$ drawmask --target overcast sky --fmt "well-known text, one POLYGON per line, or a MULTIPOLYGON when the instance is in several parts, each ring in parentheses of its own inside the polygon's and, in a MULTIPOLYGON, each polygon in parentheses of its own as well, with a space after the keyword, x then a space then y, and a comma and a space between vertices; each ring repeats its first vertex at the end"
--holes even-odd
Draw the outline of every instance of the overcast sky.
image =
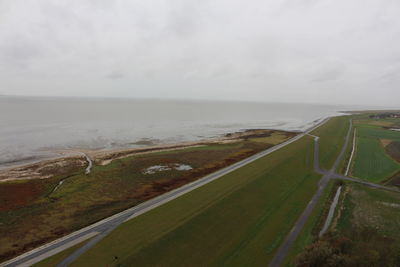
POLYGON ((200 0, 129 1, 103 0, 0 0, 0 94, 21 95, 90 96, 178 98, 338 103, 398 106, 400 98, 400 0, 200 0))

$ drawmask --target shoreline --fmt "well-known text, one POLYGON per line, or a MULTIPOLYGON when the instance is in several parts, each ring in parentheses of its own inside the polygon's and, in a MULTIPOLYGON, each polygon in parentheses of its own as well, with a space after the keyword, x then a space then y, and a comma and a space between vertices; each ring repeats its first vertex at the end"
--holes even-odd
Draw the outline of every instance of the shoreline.
MULTIPOLYGON (((9 182, 21 180, 40 179, 46 179, 54 177, 61 174, 51 170, 60 170, 65 167, 88 168, 87 164, 93 161, 93 165, 99 165, 103 166, 109 164, 114 160, 133 156, 159 152, 179 150, 204 146, 212 144, 222 144, 239 142, 246 139, 267 136, 276 133, 296 135, 302 132, 298 131, 288 131, 273 129, 245 129, 241 131, 232 133, 226 133, 221 136, 212 138, 189 142, 185 142, 169 144, 160 144, 134 148, 125 148, 105 150, 77 149, 65 149, 51 151, 60 155, 51 158, 39 159, 30 163, 24 162, 6 167, 0 167, 0 182, 9 182)), ((314 125, 318 123, 319 120, 311 123, 314 125)))

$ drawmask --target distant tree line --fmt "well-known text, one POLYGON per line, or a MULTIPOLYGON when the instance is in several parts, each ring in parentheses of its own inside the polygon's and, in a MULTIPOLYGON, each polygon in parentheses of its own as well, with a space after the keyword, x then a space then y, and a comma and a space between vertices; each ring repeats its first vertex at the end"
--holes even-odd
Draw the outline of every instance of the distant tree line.
POLYGON ((400 118, 400 113, 386 112, 384 113, 373 114, 369 115, 369 118, 373 119, 377 119, 394 118, 400 118))

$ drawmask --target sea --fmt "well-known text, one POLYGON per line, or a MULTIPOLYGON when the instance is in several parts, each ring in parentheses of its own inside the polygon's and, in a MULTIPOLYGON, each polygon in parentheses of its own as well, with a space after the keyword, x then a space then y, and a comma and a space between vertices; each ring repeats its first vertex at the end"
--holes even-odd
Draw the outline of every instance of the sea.
POLYGON ((346 110, 365 109, 365 107, 286 103, 241 102, 140 99, 93 98, 31 97, 17 97, 1 96, 0 101, 0 168, 6 168, 24 163, 60 156, 59 150, 77 149, 102 150, 141 147, 151 145, 168 144, 201 140, 221 136, 227 133, 242 131, 248 129, 279 129, 293 131, 302 131, 328 116, 335 116, 346 110))

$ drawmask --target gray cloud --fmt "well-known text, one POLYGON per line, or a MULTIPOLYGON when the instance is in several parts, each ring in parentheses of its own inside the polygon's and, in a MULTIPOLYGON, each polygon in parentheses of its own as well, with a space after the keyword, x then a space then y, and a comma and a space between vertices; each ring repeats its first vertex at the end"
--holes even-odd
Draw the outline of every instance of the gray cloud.
POLYGON ((106 74, 106 78, 113 80, 120 79, 121 79, 125 77, 125 74, 121 72, 117 71, 114 71, 112 72, 107 75, 106 74))
POLYGON ((60 1, 43 0, 39 1, 3 0, 0 4, 0 70, 2 93, 22 95, 68 95, 179 98, 204 98, 213 99, 318 102, 387 105, 396 105, 400 96, 398 70, 400 59, 400 17, 400 2, 393 0, 355 0, 349 1, 317 0, 280 0, 243 2, 238 0, 172 1, 159 0, 139 1, 76 0, 60 1))
POLYGON ((344 66, 332 66, 334 67, 322 68, 318 69, 311 80, 311 81, 316 82, 322 82, 333 81, 338 79, 343 76, 346 67, 344 66))

